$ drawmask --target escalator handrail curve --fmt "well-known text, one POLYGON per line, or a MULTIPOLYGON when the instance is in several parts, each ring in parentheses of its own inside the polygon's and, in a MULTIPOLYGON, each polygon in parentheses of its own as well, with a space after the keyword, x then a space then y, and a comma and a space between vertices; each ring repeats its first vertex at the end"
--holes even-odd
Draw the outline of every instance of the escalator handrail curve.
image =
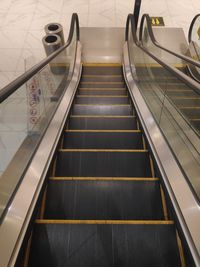
POLYGON ((198 18, 199 16, 200 18, 200 14, 197 14, 193 19, 190 25, 189 31, 188 34, 188 42, 191 43, 192 41, 192 35, 193 27, 195 23, 198 18))
POLYGON ((141 41, 139 41, 137 36, 134 18, 133 14, 129 14, 127 18, 126 25, 125 36, 125 40, 128 41, 129 27, 130 23, 131 25, 131 31, 133 39, 133 40, 137 46, 152 58, 162 66, 174 75, 181 81, 183 82, 198 93, 199 95, 200 93, 200 84, 189 77, 179 70, 174 67, 171 66, 163 61, 157 57, 147 49, 144 47, 141 41))
POLYGON ((200 68, 200 62, 197 61, 189 57, 182 54, 180 54, 176 52, 172 51, 169 49, 163 46, 157 41, 153 32, 153 30, 150 17, 148 14, 143 14, 142 18, 141 19, 139 35, 139 39, 142 43, 143 30, 144 26, 144 23, 146 19, 149 35, 153 44, 163 50, 185 61, 191 64, 192 65, 200 68))
POLYGON ((80 38, 79 21, 78 14, 74 13, 73 12, 71 19, 71 21, 69 33, 67 41, 63 46, 44 59, 14 80, 9 84, 4 87, 0 90, 0 103, 1 103, 5 100, 12 94, 16 91, 26 82, 37 73, 44 67, 53 59, 63 51, 71 44, 73 38, 74 28, 76 24, 76 39, 78 42, 80 38))

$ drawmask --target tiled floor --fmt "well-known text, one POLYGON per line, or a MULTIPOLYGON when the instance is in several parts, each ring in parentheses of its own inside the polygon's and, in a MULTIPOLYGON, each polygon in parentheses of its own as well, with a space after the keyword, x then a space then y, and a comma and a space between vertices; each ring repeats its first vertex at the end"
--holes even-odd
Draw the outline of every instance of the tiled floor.
MULTIPOLYGON (((0 46, 0 89, 25 70, 25 59, 33 55, 38 62, 44 55, 41 39, 44 35, 43 26, 50 22, 60 22, 64 26, 65 32, 65 36, 67 36, 72 12, 77 12, 80 17, 80 25, 92 27, 124 27, 126 19, 128 13, 133 11, 134 0, 55 0, 0 0, 0 33, 1 37, 0 46)), ((200 0, 143 0, 142 5, 142 13, 148 13, 151 15, 164 16, 166 26, 173 27, 183 27, 186 34, 190 23, 194 15, 200 12, 200 0)))

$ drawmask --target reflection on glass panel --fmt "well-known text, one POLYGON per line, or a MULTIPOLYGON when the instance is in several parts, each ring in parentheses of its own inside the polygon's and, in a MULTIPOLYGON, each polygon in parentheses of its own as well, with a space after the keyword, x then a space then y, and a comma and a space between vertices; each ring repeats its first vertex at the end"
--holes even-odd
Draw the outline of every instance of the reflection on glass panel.
MULTIPOLYGON (((68 47, 40 71, 24 84, 14 93, 5 100, 0 106, 0 190, 0 217, 8 200, 12 194, 23 175, 23 173, 43 135, 45 130, 51 119, 60 101, 63 94, 69 83, 72 76, 74 66, 76 51, 77 40, 76 39, 76 28, 75 26, 72 41, 68 47)), ((34 62, 33 58, 28 58, 25 63, 27 69, 33 66, 34 62)))
POLYGON ((10 97, 1 104, 0 109, 0 173, 2 174, 8 165, 9 161, 14 155, 17 150, 22 143, 27 134, 27 105, 26 90, 26 86, 22 86, 19 91, 16 92, 10 97))
POLYGON ((193 26, 191 38, 192 41, 196 43, 199 48, 200 48, 200 16, 198 16, 193 26))
MULTIPOLYGON (((143 96, 156 121, 166 138, 170 146, 181 165, 186 175, 189 179, 199 198, 200 196, 200 183, 199 179, 200 167, 200 144, 199 140, 200 126, 200 95, 195 91, 186 85, 150 57, 135 45, 131 34, 129 33, 128 45, 130 62, 133 76, 137 83, 137 85, 143 96)), ((151 44, 149 41, 148 34, 144 33, 146 43, 145 47, 149 49, 153 53, 151 44)))

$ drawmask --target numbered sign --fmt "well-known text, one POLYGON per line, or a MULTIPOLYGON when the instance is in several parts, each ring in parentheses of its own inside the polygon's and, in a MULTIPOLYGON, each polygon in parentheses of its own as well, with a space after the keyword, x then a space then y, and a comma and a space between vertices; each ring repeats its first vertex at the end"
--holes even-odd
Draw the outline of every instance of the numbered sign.
POLYGON ((151 22, 152 26, 165 26, 163 17, 151 17, 151 22))

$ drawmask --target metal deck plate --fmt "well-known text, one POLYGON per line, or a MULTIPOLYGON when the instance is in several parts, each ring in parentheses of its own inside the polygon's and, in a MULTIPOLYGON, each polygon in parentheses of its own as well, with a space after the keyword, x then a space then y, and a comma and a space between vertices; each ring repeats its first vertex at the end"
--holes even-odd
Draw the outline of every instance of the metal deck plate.
MULTIPOLYGON (((125 42, 125 28, 110 28, 82 27, 80 30, 81 34, 80 38, 83 48, 82 61, 86 63, 88 62, 93 63, 122 63, 122 56, 123 46, 125 42)), ((188 45, 182 28, 171 28, 159 27, 153 29, 155 36, 158 41, 169 49, 178 53, 186 54, 188 47, 188 45)), ((181 63, 181 60, 177 59, 175 62, 175 57, 165 52, 160 51, 160 58, 165 61, 172 63, 181 63)), ((155 48, 155 50, 157 54, 159 49, 155 48)), ((154 63, 153 58, 151 63, 154 63)))
POLYGON ((122 56, 123 46, 125 42, 125 29, 123 28, 102 28, 90 27, 86 28, 84 27, 80 29, 81 35, 80 40, 82 44, 83 48, 83 53, 82 58, 83 62, 102 63, 118 63, 122 61, 122 56))

